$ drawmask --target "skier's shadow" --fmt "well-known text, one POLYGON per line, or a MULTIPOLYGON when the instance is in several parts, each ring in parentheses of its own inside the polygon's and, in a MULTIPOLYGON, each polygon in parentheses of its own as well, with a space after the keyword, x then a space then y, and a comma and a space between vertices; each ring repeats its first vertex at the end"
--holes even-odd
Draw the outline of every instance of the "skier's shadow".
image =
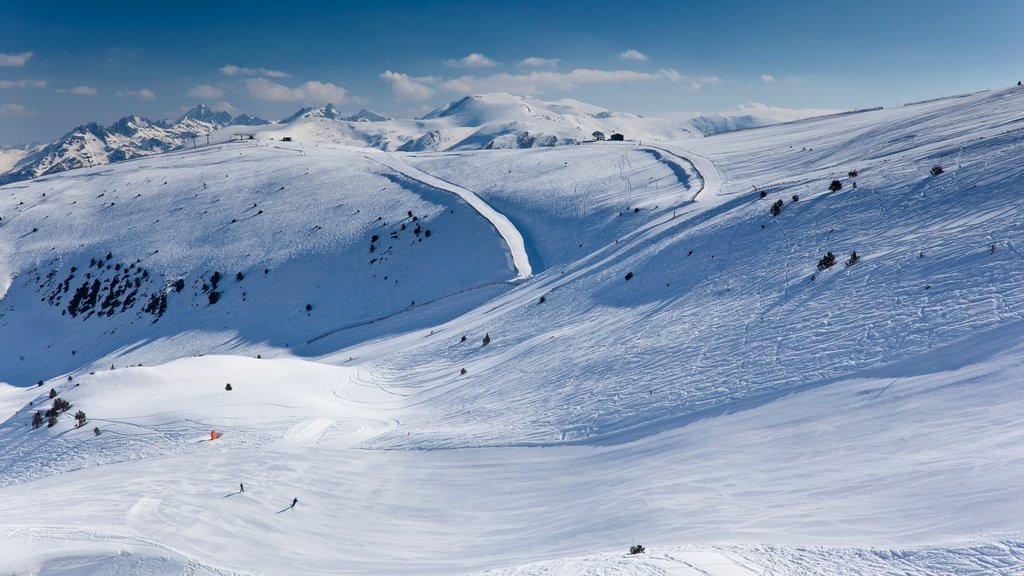
POLYGON ((228 494, 222 497, 222 498, 226 498, 234 496, 243 493, 240 491, 236 491, 238 492, 230 493, 228 494))
POLYGON ((294 508, 294 506, 288 506, 281 510, 276 513, 277 514, 279 514, 285 512, 294 508))

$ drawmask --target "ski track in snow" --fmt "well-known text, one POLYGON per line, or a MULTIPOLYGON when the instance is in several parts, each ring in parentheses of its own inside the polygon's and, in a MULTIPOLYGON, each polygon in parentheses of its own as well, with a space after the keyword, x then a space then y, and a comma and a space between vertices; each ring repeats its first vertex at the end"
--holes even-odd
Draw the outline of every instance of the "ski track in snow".
POLYGON ((533 274, 522 236, 513 224, 502 214, 496 211, 476 194, 471 191, 435 177, 411 166, 394 155, 389 155, 386 160, 377 160, 395 171, 421 182, 426 185, 451 192, 457 195, 491 223, 504 241, 508 249, 519 278, 528 278, 533 274))

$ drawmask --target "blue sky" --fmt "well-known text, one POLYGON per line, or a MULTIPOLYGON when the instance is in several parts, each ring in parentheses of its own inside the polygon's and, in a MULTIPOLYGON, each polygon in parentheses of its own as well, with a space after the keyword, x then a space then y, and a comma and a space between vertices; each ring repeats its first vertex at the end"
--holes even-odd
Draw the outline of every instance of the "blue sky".
POLYGON ((168 119, 201 102, 277 120, 304 106, 332 102, 343 110, 369 109, 407 118, 468 93, 490 91, 528 93, 545 99, 574 98, 612 109, 657 116, 757 110, 759 106, 787 109, 844 109, 883 106, 1013 84, 1024 76, 1024 1, 996 0, 972 3, 947 1, 789 2, 622 2, 546 2, 218 2, 4 2, 0 9, 0 145, 53 140, 76 125, 95 120, 105 125, 129 113, 168 119))

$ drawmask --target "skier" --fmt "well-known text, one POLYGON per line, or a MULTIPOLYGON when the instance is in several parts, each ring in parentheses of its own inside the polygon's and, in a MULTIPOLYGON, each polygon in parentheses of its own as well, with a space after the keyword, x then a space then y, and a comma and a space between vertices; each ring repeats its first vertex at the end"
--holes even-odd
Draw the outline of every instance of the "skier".
POLYGON ((244 484, 240 482, 240 493, 244 493, 244 484))
POLYGON ((298 499, 294 497, 290 507, 290 508, 294 508, 298 501, 298 499))

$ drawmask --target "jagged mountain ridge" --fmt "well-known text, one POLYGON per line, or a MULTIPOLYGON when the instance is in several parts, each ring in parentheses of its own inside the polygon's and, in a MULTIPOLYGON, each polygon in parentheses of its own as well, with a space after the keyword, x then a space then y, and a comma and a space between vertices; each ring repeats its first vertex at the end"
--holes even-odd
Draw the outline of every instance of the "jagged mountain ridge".
POLYGON ((230 125, 254 126, 269 123, 262 119, 246 114, 233 117, 228 113, 201 104, 188 111, 175 121, 153 121, 133 114, 119 119, 108 127, 93 122, 75 128, 54 142, 31 151, 22 158, 7 172, 0 175, 0 183, 19 181, 78 168, 90 167, 173 150, 194 144, 193 139, 210 134, 220 128, 230 125))

